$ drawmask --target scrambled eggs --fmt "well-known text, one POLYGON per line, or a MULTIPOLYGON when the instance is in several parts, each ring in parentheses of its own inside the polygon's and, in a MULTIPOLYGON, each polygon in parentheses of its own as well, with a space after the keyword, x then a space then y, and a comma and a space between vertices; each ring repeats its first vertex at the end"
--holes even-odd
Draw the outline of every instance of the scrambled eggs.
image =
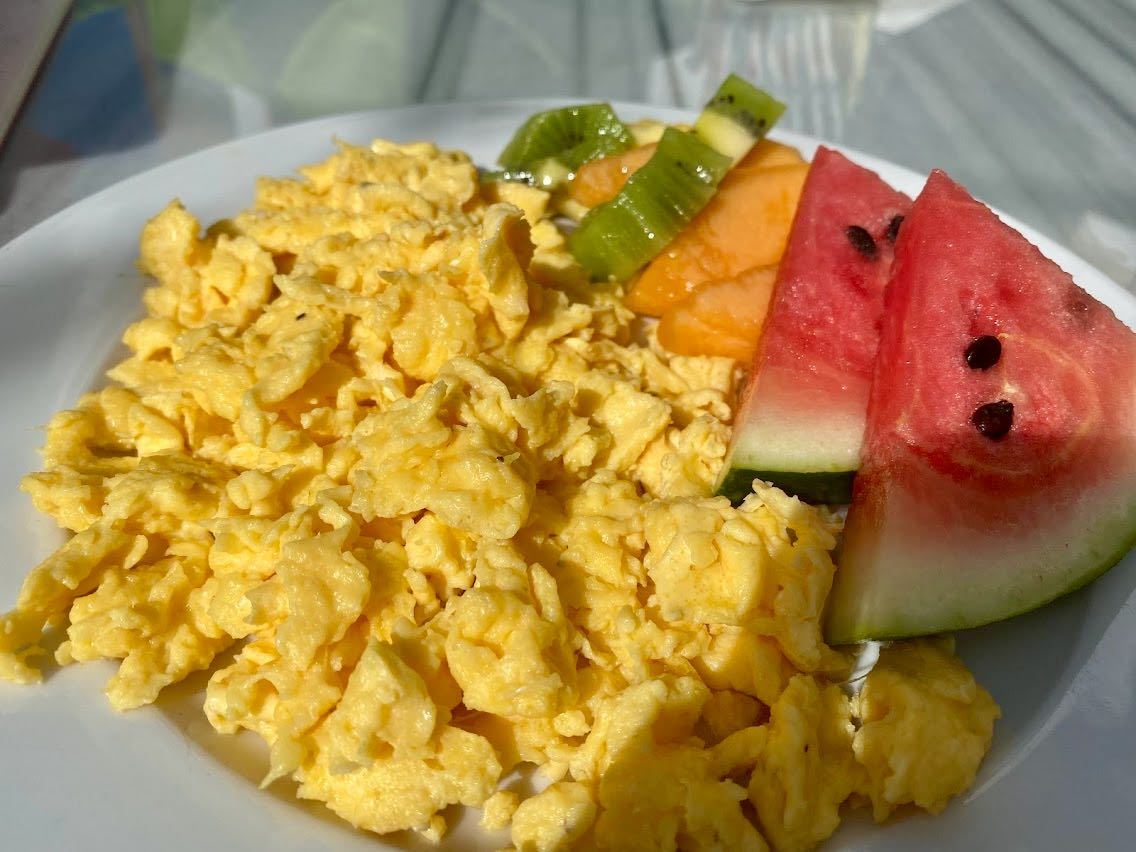
POLYGON ((15 610, 0 618, 0 677, 34 682, 46 629, 67 626, 55 662, 121 659, 106 693, 116 709, 137 708, 236 644, 236 655, 209 679, 204 713, 219 732, 254 731, 271 749, 266 783, 287 776, 350 823, 378 834, 412 828, 437 842, 447 829, 442 810, 455 803, 482 808, 485 828, 509 828, 516 849, 809 849, 833 833, 845 804, 866 803, 880 820, 907 803, 935 812, 969 785, 990 742, 997 707, 946 646, 922 640, 888 647, 854 700, 838 687, 850 661, 823 643, 818 622, 834 569, 829 555, 840 520, 760 483, 741 507, 708 495, 727 447, 738 367, 727 359, 675 356, 639 338, 615 287, 588 285, 547 214, 548 195, 523 186, 480 188, 475 168, 464 154, 379 141, 368 148, 347 146, 297 179, 260 179, 252 208, 206 229, 176 201, 149 222, 142 233, 140 267, 157 281, 144 295, 147 316, 125 331, 130 356, 109 372, 116 385, 87 396, 47 426, 44 469, 23 482, 35 505, 74 535, 27 577, 15 610), (537 765, 549 786, 525 799, 507 781, 521 764, 537 765))

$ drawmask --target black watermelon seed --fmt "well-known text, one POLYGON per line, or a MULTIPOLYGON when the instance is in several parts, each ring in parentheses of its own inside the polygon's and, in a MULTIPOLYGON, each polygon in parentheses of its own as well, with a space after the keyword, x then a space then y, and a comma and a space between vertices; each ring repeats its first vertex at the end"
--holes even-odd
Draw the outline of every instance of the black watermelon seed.
POLYGON ((966 348, 965 353, 965 359, 968 366, 974 370, 988 370, 1000 361, 1002 347, 999 338, 991 335, 985 335, 974 338, 966 348))
POLYGON ((992 440, 998 440, 1004 437, 1009 432, 1013 422, 1014 405, 1010 402, 1003 399, 995 402, 987 403, 976 408, 971 418, 972 423, 978 432, 985 437, 992 440))
POLYGON ((902 215, 895 215, 890 221, 885 233, 885 237, 889 243, 895 244, 900 229, 905 217, 902 215))
POLYGON ((761 130, 764 125, 764 119, 759 120, 750 112, 744 109, 740 109, 732 114, 733 120, 742 125, 749 134, 756 136, 761 135, 761 130))
POLYGON ((860 226, 852 225, 845 228, 845 233, 849 241, 855 249, 867 259, 874 259, 877 254, 877 247, 875 241, 867 230, 860 226))

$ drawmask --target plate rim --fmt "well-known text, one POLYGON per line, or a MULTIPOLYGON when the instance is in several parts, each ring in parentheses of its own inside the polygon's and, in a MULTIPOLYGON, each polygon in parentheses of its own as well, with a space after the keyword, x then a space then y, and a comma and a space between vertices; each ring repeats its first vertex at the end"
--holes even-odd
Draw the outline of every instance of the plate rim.
MULTIPOLYGON (((568 97, 533 97, 529 98, 481 99, 469 101, 452 100, 339 112, 273 127, 213 144, 157 164, 81 198, 32 225, 0 247, 0 264, 37 230, 63 217, 75 214, 75 208, 94 203, 154 178, 156 174, 184 168, 187 161, 198 157, 214 156, 228 148, 236 148, 246 144, 263 144, 275 136, 314 131, 322 125, 359 121, 372 117, 463 109, 480 110, 527 110, 531 112, 581 103, 581 99, 568 97)), ((1048 257, 1055 248, 1063 260, 1050 257, 1063 268, 1069 261, 1100 280, 1109 292, 1108 304, 1127 301, 1136 309, 1136 295, 1059 241, 995 206, 986 204, 998 217, 1024 235, 1048 257)), ((916 170, 864 151, 807 134, 773 128, 769 138, 803 146, 823 145, 835 149, 874 171, 884 170, 905 173, 905 179, 922 182, 927 178, 916 170)), ((624 100, 610 100, 610 104, 618 113, 622 110, 641 114, 657 110, 691 122, 698 114, 691 108, 624 100)), ((985 204, 980 196, 974 196, 985 204)))

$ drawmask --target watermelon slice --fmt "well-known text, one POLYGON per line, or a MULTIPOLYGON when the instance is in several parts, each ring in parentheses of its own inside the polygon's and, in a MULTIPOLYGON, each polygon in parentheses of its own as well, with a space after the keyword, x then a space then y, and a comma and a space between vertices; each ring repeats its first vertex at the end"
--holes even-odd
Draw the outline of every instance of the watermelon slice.
POLYGON ((903 224, 888 295, 870 406, 864 456, 847 522, 827 617, 826 637, 833 643, 927 634, 976 626, 1028 611, 1087 583, 1119 561, 1136 540, 1136 336, 1110 310, 1076 286, 1068 275, 941 172, 934 172, 903 224))
POLYGON ((892 189, 874 173, 855 164, 833 150, 820 147, 810 167, 781 264, 771 306, 748 383, 735 422, 733 439, 718 491, 737 501, 750 491, 753 479, 767 480, 807 501, 838 503, 850 500, 853 474, 858 467, 885 288, 893 256, 893 240, 911 199, 892 189))

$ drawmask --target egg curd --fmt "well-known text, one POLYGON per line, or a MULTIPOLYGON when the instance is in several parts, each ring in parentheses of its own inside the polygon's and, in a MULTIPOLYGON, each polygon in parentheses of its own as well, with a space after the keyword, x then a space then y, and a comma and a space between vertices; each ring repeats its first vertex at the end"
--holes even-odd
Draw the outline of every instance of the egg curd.
POLYGON ((22 483, 36 505, 74 535, 28 575, 14 610, 0 618, 0 676, 20 683, 38 680, 48 633, 65 632, 53 661, 121 660, 105 691, 115 709, 139 708, 194 671, 212 668, 203 710, 217 731, 258 733, 270 748, 266 784, 283 777, 357 827, 379 834, 410 829, 438 842, 456 803, 482 809, 485 829, 509 829, 515 849, 809 849, 834 832, 844 805, 866 804, 879 821, 906 804, 935 812, 972 783, 999 709, 944 643, 894 643, 851 700, 840 687, 851 661, 823 643, 818 620, 835 570, 830 555, 840 520, 761 483, 740 507, 709 495, 728 443, 738 368, 731 359, 672 356, 639 328, 615 286, 591 285, 568 254, 542 191, 517 185, 482 188, 469 157, 429 145, 376 142, 369 147, 346 146, 296 179, 260 179, 252 208, 205 230, 176 200, 145 225, 139 267, 157 282, 143 294, 147 315, 124 332, 130 355, 108 372, 114 386, 87 395, 47 425, 43 470, 22 483), (543 791, 525 798, 513 772, 525 764, 537 767, 543 791))

